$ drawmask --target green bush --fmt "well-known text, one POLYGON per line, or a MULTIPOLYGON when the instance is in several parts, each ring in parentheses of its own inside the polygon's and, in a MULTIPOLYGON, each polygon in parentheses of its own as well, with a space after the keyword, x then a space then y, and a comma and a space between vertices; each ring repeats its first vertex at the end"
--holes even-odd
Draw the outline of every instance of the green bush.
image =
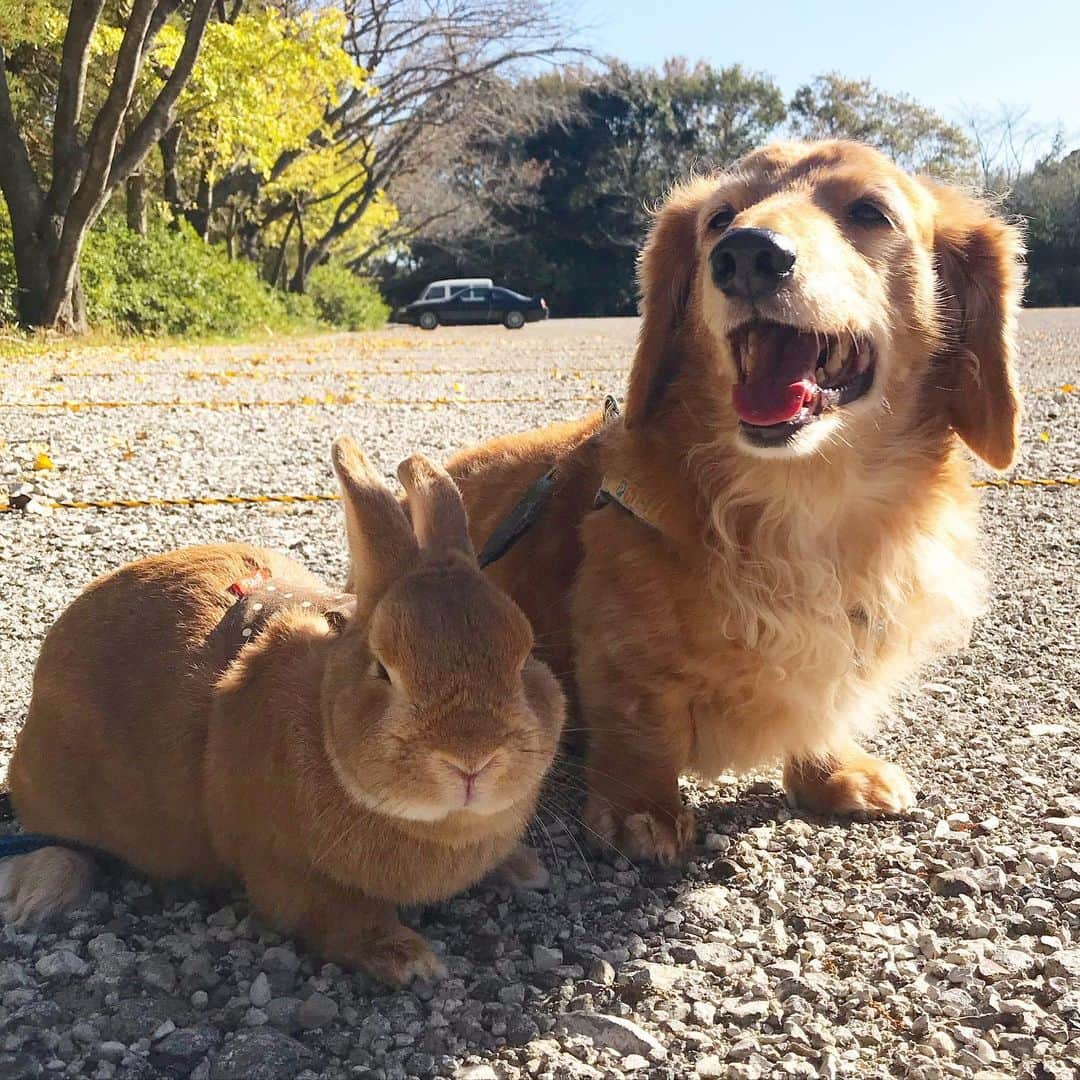
POLYGON ((349 330, 371 329, 383 325, 391 312, 372 281, 360 278, 343 265, 326 262, 312 270, 308 278, 307 294, 313 302, 321 320, 330 325, 349 330))
POLYGON ((16 297, 17 282, 10 220, 3 200, 0 198, 0 326, 17 322, 16 297))
POLYGON ((176 228, 155 222, 144 237, 132 232, 120 220, 107 220, 89 234, 82 258, 82 280, 86 295, 88 323, 94 328, 109 327, 122 332, 152 335, 234 335, 264 327, 274 330, 294 329, 299 321, 309 325, 315 320, 298 318, 281 297, 261 280, 254 265, 245 261, 230 261, 221 248, 207 245, 186 224, 176 228))
MULTIPOLYGON (((356 277, 343 267, 327 263, 312 272, 308 295, 287 294, 273 289, 262 280, 254 263, 242 260, 230 261, 222 247, 205 244, 189 226, 171 227, 163 222, 153 223, 145 238, 129 230, 120 218, 106 217, 88 234, 80 266, 90 328, 144 335, 235 336, 267 328, 274 331, 305 331, 326 325, 353 330, 384 324, 390 312, 373 284, 356 277)), ((17 322, 16 281, 10 221, 0 199, 0 325, 17 322)))

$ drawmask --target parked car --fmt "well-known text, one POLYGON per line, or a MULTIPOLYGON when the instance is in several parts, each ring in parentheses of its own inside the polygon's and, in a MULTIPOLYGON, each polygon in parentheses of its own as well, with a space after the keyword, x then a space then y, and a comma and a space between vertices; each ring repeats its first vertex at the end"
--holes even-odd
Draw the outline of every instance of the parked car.
POLYGON ((546 319, 549 314, 547 303, 543 298, 528 297, 505 288, 494 285, 490 279, 450 279, 431 283, 427 286, 419 299, 396 311, 393 321, 418 326, 426 330, 433 330, 440 325, 501 324, 510 329, 520 329, 525 323, 546 319))

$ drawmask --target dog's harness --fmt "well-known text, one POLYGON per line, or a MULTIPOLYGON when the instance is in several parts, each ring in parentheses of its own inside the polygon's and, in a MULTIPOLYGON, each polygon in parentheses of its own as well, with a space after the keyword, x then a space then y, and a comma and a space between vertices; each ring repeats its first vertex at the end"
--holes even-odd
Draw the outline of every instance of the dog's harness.
MULTIPOLYGON (((539 477, 525 492, 509 513, 494 530, 478 556, 479 566, 484 569, 500 559, 519 541, 538 519, 555 492, 561 477, 560 467, 556 465, 539 477)), ((625 478, 604 476, 593 502, 593 509, 601 509, 610 504, 614 504, 650 528, 658 530, 658 526, 651 520, 636 497, 632 485, 625 478)), ((603 409, 603 430, 620 419, 620 410, 615 396, 609 395, 605 399, 603 409)))

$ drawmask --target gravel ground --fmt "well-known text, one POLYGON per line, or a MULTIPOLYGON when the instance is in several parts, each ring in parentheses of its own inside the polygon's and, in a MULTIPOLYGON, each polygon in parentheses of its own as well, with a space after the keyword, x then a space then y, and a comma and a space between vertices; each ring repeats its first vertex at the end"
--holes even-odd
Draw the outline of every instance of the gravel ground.
MULTIPOLYGON (((919 791, 918 808, 901 820, 836 824, 789 813, 773 773, 686 789, 700 819, 699 845, 678 871, 633 865, 616 856, 582 858, 572 763, 533 828, 554 880, 544 894, 484 887, 410 918, 446 956, 448 979, 394 993, 313 958, 258 926, 242 898, 149 883, 124 872, 108 877, 85 909, 44 935, 0 934, 0 1077, 196 1077, 223 1080, 334 1077, 837 1077, 1074 1077, 1080 1070, 1080 653, 1077 622, 1080 491, 1066 487, 985 491, 984 516, 996 587, 994 605, 965 654, 927 670, 884 721, 874 747, 907 768, 919 791)), ((327 449, 334 434, 351 430, 386 470, 416 448, 440 456, 472 440, 580 413, 605 390, 621 391, 636 328, 633 320, 551 322, 511 335, 498 328, 423 333, 399 328, 373 334, 230 348, 71 350, 0 368, 0 488, 56 499, 332 491, 327 449), (145 406, 72 410, 24 407, 58 401, 168 401, 305 401, 243 409, 145 406), (42 452, 56 468, 32 468, 42 452)), ((184 543, 242 539, 289 550, 332 579, 344 572, 343 539, 335 505, 0 513, 0 763, 6 761, 28 700, 32 661, 50 621, 93 576, 131 558, 184 543)), ((1020 476, 1060 476, 1080 473, 1080 395, 1053 389, 1080 379, 1080 312, 1028 312, 1022 320, 1022 384, 1030 389, 1020 476)))

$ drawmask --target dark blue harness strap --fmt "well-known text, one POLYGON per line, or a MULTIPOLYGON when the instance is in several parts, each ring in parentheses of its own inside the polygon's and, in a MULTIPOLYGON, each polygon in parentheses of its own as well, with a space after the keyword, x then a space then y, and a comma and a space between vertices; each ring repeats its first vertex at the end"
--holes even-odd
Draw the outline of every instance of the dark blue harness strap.
POLYGON ((46 847, 59 846, 78 851, 88 852, 92 850, 88 846, 77 841, 36 833, 19 833, 0 836, 0 859, 27 854, 46 847))
MULTIPOLYGON (((535 523, 554 493, 560 478, 559 468, 556 464, 531 484, 505 518, 497 525, 478 556, 479 567, 483 569, 502 558, 535 523)), ((603 408, 603 421, 604 427, 618 419, 620 412, 617 401, 612 395, 606 395, 603 408)))

